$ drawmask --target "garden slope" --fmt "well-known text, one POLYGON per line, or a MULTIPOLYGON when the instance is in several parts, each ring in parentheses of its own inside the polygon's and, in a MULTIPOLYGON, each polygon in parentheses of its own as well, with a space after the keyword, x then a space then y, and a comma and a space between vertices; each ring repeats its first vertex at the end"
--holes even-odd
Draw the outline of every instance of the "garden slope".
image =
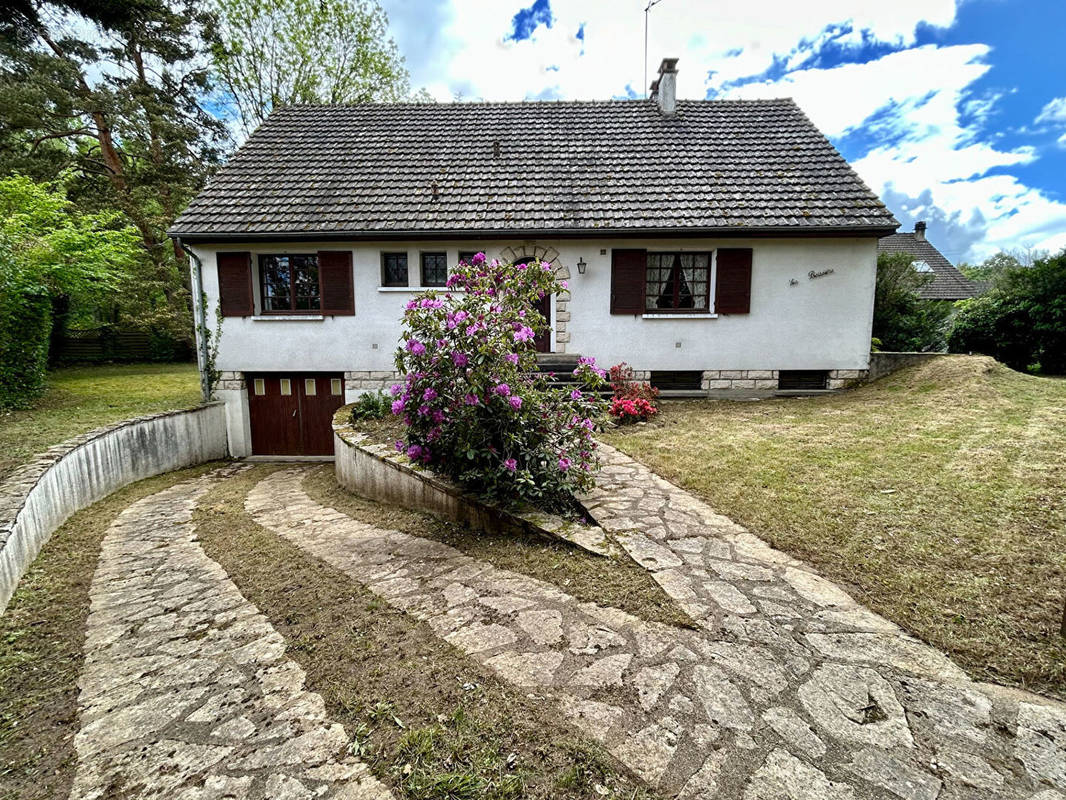
POLYGON ((704 499, 778 548, 817 566, 825 576, 849 586, 857 599, 952 655, 975 676, 1066 696, 1066 640, 1059 636, 1066 572, 1066 471, 1060 454, 1066 451, 1066 382, 1021 375, 985 357, 946 356, 900 372, 857 390, 836 396, 743 403, 697 401, 664 403, 664 413, 652 424, 613 432, 607 440, 704 499))

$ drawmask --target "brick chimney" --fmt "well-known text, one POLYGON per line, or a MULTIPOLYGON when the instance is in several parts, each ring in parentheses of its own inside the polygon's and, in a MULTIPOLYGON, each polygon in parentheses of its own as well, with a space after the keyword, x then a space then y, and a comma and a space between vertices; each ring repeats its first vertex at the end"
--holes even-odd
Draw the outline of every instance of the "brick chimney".
POLYGON ((659 77, 651 85, 651 98, 656 101, 663 115, 669 116, 676 113, 676 92, 677 58, 664 58, 659 68, 659 77))
POLYGON ((921 241, 926 241, 926 221, 916 221, 914 229, 914 235, 916 240, 921 241))

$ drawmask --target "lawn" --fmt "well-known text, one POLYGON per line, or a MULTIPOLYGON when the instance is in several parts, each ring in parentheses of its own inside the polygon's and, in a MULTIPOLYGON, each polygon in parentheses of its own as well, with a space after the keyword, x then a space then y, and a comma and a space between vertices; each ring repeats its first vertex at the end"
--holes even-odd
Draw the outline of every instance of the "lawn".
POLYGON ((612 432, 604 438, 694 493, 779 548, 818 567, 825 575, 845 585, 855 597, 918 636, 948 652, 975 677, 1066 696, 1066 639, 1060 635, 1066 580, 1066 382, 1018 374, 985 357, 947 356, 841 395, 746 402, 666 401, 657 421, 612 432))
POLYGON ((199 378, 195 364, 140 364, 66 368, 49 373, 47 392, 28 410, 0 412, 0 480, 35 454, 70 437, 105 424, 150 413, 193 406, 200 401, 199 378))

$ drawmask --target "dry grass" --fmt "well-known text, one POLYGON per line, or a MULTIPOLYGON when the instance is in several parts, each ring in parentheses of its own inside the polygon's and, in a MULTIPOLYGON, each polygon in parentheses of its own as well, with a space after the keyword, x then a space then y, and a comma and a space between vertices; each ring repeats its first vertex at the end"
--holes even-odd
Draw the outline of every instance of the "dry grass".
POLYGON ((195 364, 141 364, 67 368, 52 371, 48 378, 49 388, 30 410, 0 411, 0 480, 34 455, 68 438, 100 426, 133 417, 157 412, 194 406, 200 402, 199 376, 195 364))
POLYGON ((89 609, 88 593, 103 537, 114 518, 130 503, 213 468, 206 465, 141 481, 120 490, 75 515, 54 533, 21 581, 0 622, 0 798, 7 800, 30 800, 68 797, 75 765, 73 737, 78 728, 77 707, 77 679, 83 663, 84 628, 89 609))
POLYGON ((1059 635, 1066 585, 1066 383, 1016 373, 985 357, 943 357, 846 394, 810 399, 778 399, 759 402, 671 402, 654 424, 611 432, 606 439, 704 499, 783 550, 816 565, 826 575, 850 587, 858 599, 954 657, 976 677, 1066 696, 1066 640, 1059 635))
MULTIPOLYGON (((597 746, 560 724, 558 714, 547 700, 508 688, 485 669, 437 637, 429 627, 392 608, 339 571, 257 525, 243 510, 243 500, 249 489, 275 467, 258 467, 222 484, 203 498, 196 513, 197 533, 207 553, 224 567, 245 596, 263 611, 288 643, 287 653, 307 671, 308 688, 323 695, 331 718, 342 723, 352 739, 351 749, 404 797, 426 800, 503 800, 521 798, 650 800, 654 798, 597 746)), ((390 511, 378 508, 379 524, 390 511)))
POLYGON ((618 608, 647 620, 682 627, 694 627, 694 623, 658 585, 647 571, 626 557, 610 558, 593 555, 573 545, 533 535, 489 535, 397 507, 386 507, 352 494, 337 483, 332 466, 315 469, 304 482, 304 488, 316 501, 369 524, 443 542, 476 559, 556 585, 578 599, 618 608))

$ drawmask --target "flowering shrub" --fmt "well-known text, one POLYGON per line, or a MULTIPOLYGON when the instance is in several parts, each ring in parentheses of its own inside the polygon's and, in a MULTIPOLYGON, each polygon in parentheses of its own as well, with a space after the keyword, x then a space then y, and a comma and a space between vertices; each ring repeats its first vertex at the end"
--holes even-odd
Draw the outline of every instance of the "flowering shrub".
POLYGON ((566 290, 547 263, 519 265, 487 261, 481 252, 468 264, 460 263, 447 282, 445 291, 427 290, 408 303, 404 316, 404 331, 395 362, 405 381, 393 387, 392 412, 403 418, 407 435, 395 445, 413 460, 433 466, 469 488, 501 501, 524 500, 549 508, 565 508, 573 492, 590 488, 597 462, 592 434, 596 419, 605 412, 605 403, 597 397, 606 377, 591 359, 581 359, 574 373, 579 385, 564 389, 550 384, 535 369, 534 339, 548 324, 533 306, 547 295, 566 290))
POLYGON ((609 413, 623 423, 639 421, 644 421, 659 412, 653 401, 658 397, 659 391, 646 382, 633 381, 633 370, 624 362, 610 367, 610 383, 613 394, 610 406, 609 413))

